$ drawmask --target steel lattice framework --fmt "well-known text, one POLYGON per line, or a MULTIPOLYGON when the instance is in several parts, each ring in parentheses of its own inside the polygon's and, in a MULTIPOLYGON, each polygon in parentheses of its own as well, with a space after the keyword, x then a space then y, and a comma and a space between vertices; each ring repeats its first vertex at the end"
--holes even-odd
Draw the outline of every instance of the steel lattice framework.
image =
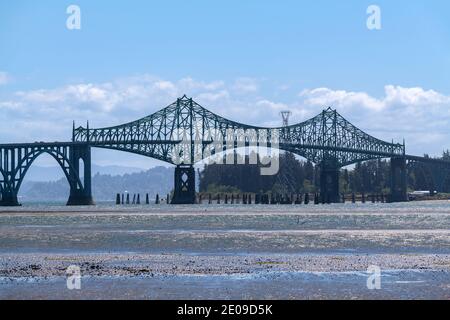
POLYGON ((73 142, 86 142, 95 147, 119 150, 144 155, 174 164, 187 163, 191 164, 200 161, 220 152, 245 146, 265 146, 288 151, 301 156, 317 164, 330 160, 337 167, 349 165, 356 162, 379 158, 405 156, 405 144, 395 144, 376 139, 351 124, 336 111, 329 108, 311 119, 291 126, 275 128, 256 127, 229 120, 211 112, 189 98, 184 96, 165 108, 151 115, 132 122, 112 127, 93 129, 79 127, 73 129, 73 142))
POLYGON ((372 159, 389 157, 402 156, 406 153, 404 144, 396 144, 383 141, 375 138, 364 132, 352 124, 343 117, 335 110, 328 108, 318 115, 307 121, 287 127, 278 129, 281 131, 281 149, 293 152, 317 164, 327 161, 335 161, 338 168, 358 162, 372 159))
POLYGON ((434 192, 443 190, 445 182, 450 178, 450 162, 446 160, 429 158, 427 157, 420 157, 408 155, 406 158, 408 162, 407 166, 410 168, 417 168, 421 170, 423 174, 427 173, 431 179, 431 181, 427 181, 430 186, 430 191, 434 192))
POLYGON ((26 174, 33 163, 40 155, 47 154, 53 157, 60 166, 66 177, 70 187, 70 195, 68 204, 89 204, 93 203, 91 195, 90 154, 90 147, 87 143, 67 142, 57 142, 51 143, 40 142, 36 143, 0 144, 0 205, 19 205, 17 195, 26 174), (80 173, 80 163, 81 159, 85 165, 82 179, 80 173))
POLYGON ((320 195, 329 202, 339 202, 339 168, 358 162, 380 158, 391 158, 391 190, 389 202, 407 201, 407 161, 411 167, 416 162, 432 172, 433 180, 430 184, 432 191, 442 189, 446 179, 450 174, 450 161, 405 155, 405 144, 391 143, 374 138, 353 125, 336 111, 329 108, 309 120, 294 125, 275 128, 256 127, 229 120, 207 110, 191 99, 184 96, 170 105, 151 115, 129 123, 107 128, 93 129, 73 126, 72 142, 0 144, 0 206, 19 206, 17 196, 22 182, 28 170, 36 158, 45 153, 50 154, 59 163, 65 174, 70 186, 68 205, 86 205, 93 204, 91 181, 91 147, 107 148, 144 155, 177 165, 175 169, 173 203, 178 204, 195 204, 195 172, 192 164, 210 158, 217 163, 231 159, 234 163, 234 152, 239 148, 247 148, 246 152, 266 146, 270 150, 284 150, 301 156, 320 166, 320 195))
POLYGON ((69 157, 69 147, 71 143, 65 145, 57 143, 44 143, 39 145, 33 144, 27 144, 11 145, 11 149, 8 149, 8 145, 0 145, 0 163, 5 162, 0 168, 0 188, 7 190, 13 190, 18 191, 23 180, 23 179, 34 160, 42 154, 46 153, 50 155, 55 159, 62 169, 66 177, 70 184, 78 188, 83 188, 81 180, 77 177, 72 177, 69 170, 73 169, 69 157), (12 173, 5 174, 10 171, 12 173))

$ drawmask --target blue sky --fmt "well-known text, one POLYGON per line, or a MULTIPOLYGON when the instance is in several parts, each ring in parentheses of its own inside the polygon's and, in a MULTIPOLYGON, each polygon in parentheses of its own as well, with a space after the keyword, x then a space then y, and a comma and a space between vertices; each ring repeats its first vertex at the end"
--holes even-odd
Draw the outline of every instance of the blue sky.
MULTIPOLYGON (((64 140, 70 138, 71 121, 84 122, 89 118, 94 127, 116 124, 143 116, 167 105, 177 96, 185 93, 206 107, 227 117, 254 124, 277 125, 280 121, 278 114, 281 109, 293 110, 293 121, 303 121, 330 104, 352 122, 375 136, 385 139, 407 139, 408 152, 438 154, 443 148, 450 148, 449 132, 450 112, 450 3, 446 1, 233 1, 90 1, 0 1, 0 120, 8 124, 0 128, 0 142, 46 140, 64 140), (366 9, 373 3, 381 8, 382 30, 368 30, 366 26, 366 9), (66 25, 66 9, 72 3, 81 8, 81 30, 67 30, 66 25)), ((120 154, 116 161, 146 167, 148 160, 120 154)), ((99 152, 95 160, 100 163, 114 164, 108 153, 99 152)))

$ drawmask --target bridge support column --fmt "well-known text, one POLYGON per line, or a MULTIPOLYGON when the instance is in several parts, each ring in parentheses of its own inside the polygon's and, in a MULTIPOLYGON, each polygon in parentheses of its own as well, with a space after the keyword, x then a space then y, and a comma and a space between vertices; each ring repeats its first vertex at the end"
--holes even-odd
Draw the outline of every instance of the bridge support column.
POLYGON ((449 169, 443 166, 431 165, 429 165, 433 181, 431 189, 429 194, 433 195, 437 192, 444 192, 444 185, 447 178, 450 174, 449 169))
POLYGON ((71 146, 69 158, 73 168, 69 170, 70 180, 70 195, 66 205, 72 206, 77 205, 93 205, 94 203, 92 195, 91 184, 91 149, 89 145, 81 145, 79 146, 71 146), (73 181, 77 181, 79 177, 83 184, 83 188, 80 188, 78 184, 73 181), (84 169, 81 175, 80 173, 80 164, 82 160, 84 169))
POLYGON ((332 162, 324 160, 320 166, 321 171, 320 174, 320 189, 321 195, 326 202, 333 203, 340 203, 339 182, 340 169, 337 165, 332 162))
POLYGON ((390 167, 391 165, 391 193, 389 198, 389 202, 403 202, 408 201, 407 192, 407 181, 406 158, 402 157, 397 157, 395 158, 391 158, 390 167))
POLYGON ((172 199, 171 204, 195 204, 195 171, 192 165, 179 165, 175 168, 174 181, 174 193, 172 199))
POLYGON ((9 192, 3 191, 0 197, 0 206, 20 206, 20 204, 18 201, 18 199, 17 194, 16 194, 13 192, 9 192))
POLYGON ((0 169, 2 169, 3 173, 0 173, 0 188, 1 194, 0 199, 0 206, 20 206, 20 203, 18 201, 18 193, 16 188, 17 182, 15 178, 15 168, 16 164, 20 162, 20 153, 18 153, 14 147, 0 149, 0 169))

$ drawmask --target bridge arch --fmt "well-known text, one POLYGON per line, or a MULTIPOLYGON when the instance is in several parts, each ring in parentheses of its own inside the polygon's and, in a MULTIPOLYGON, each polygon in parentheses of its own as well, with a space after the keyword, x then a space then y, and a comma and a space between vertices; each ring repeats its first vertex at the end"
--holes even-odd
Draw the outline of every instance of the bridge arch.
POLYGON ((88 205, 93 203, 91 191, 90 156, 90 146, 87 144, 59 143, 43 143, 8 145, 2 145, 1 155, 6 155, 0 165, 4 177, 2 181, 2 199, 0 205, 7 206, 15 206, 20 205, 18 201, 18 193, 25 177, 29 169, 36 159, 43 154, 47 154, 51 157, 54 158, 61 168, 70 186, 70 196, 67 205, 88 205), (83 158, 84 168, 84 183, 81 182, 79 167, 79 159, 83 158))
POLYGON ((74 172, 74 168, 67 154, 57 148, 48 148, 44 149, 35 149, 20 160, 17 166, 13 172, 14 179, 10 182, 17 195, 23 182, 23 181, 29 169, 36 159, 43 154, 47 154, 54 158, 61 168, 71 188, 75 187, 78 189, 83 189, 83 185, 78 175, 74 176, 71 172, 74 172))

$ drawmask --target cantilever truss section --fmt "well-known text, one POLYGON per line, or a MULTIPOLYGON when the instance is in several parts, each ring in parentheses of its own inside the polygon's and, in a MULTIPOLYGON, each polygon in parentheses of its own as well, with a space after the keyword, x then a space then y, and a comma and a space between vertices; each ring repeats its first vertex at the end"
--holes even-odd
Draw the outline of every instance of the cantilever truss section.
POLYGON ((358 162, 372 159, 404 156, 405 152, 405 148, 404 144, 392 143, 386 142, 373 137, 359 129, 344 118, 335 110, 328 108, 313 118, 304 122, 280 129, 281 131, 281 149, 289 151, 302 156, 311 161, 318 164, 324 161, 335 161, 335 167, 341 167, 358 162))
POLYGON ((339 167, 370 159, 403 156, 405 152, 404 144, 389 143, 372 137, 353 125, 334 110, 329 108, 310 120, 286 127, 270 128, 251 126, 226 119, 209 111, 191 99, 184 96, 165 108, 146 117, 132 122, 112 127, 94 129, 79 127, 73 129, 73 142, 88 142, 91 146, 119 150, 144 155, 174 164, 192 164, 224 151, 245 147, 266 147, 293 152, 317 164, 332 162, 334 166, 339 167))

